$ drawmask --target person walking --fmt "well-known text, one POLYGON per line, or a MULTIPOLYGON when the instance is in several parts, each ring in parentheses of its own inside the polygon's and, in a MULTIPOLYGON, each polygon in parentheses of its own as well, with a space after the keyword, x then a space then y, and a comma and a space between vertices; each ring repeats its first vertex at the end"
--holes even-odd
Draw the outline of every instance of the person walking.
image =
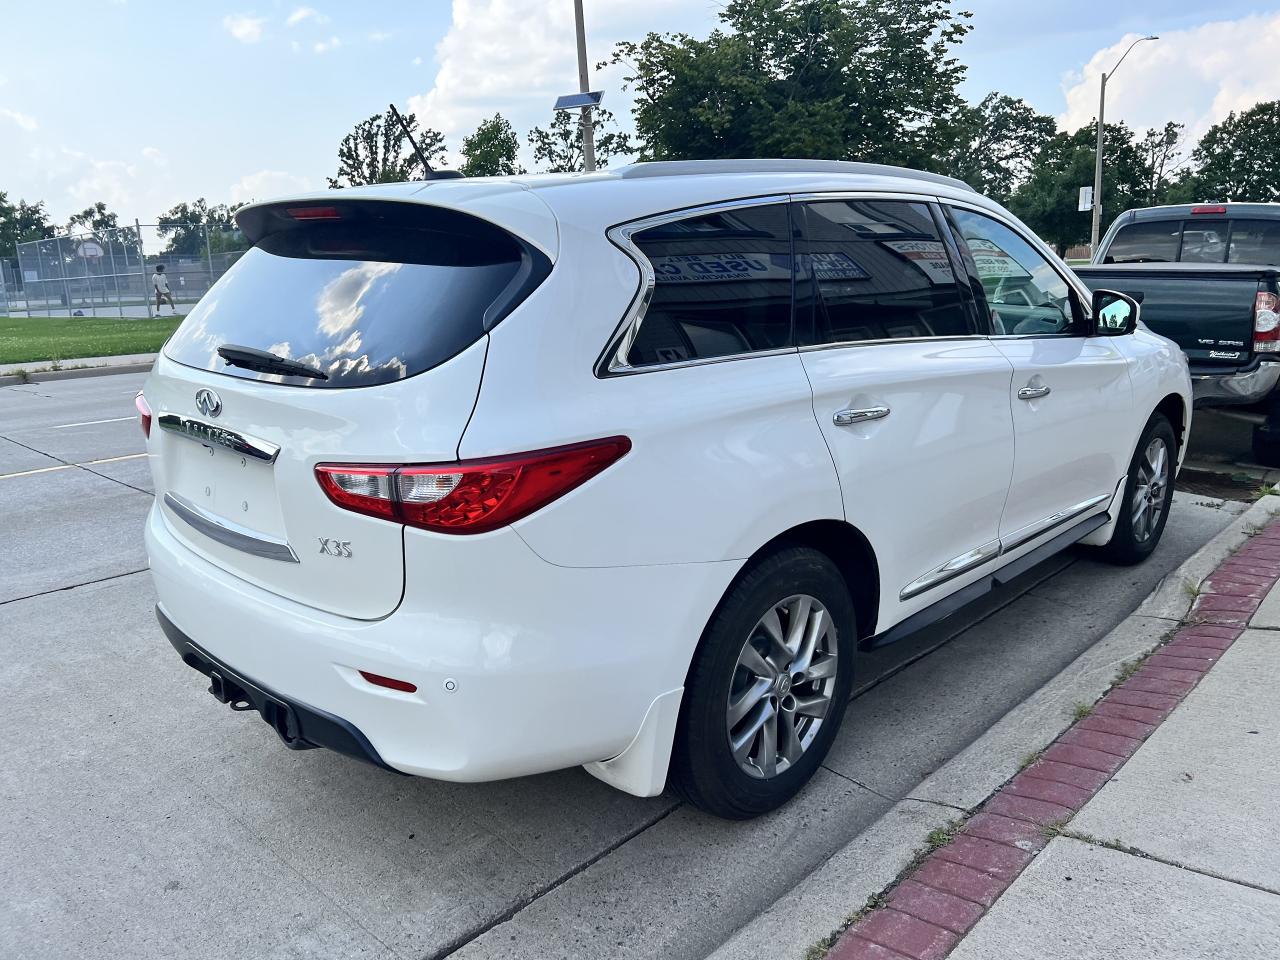
POLYGON ((152 280, 156 298, 156 310, 158 315, 161 307, 162 301, 166 300, 176 316, 176 306, 168 284, 168 279, 165 273, 165 265, 157 264, 153 273, 152 280))

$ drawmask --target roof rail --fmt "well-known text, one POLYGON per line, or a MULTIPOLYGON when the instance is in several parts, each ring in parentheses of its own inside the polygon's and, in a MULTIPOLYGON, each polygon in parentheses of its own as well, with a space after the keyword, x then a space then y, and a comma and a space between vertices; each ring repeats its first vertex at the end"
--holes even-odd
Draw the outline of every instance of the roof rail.
POLYGON ((928 181, 974 192, 974 188, 961 180, 943 175, 896 166, 861 162, 801 159, 739 159, 637 162, 612 171, 623 179, 720 174, 806 173, 892 177, 928 181))

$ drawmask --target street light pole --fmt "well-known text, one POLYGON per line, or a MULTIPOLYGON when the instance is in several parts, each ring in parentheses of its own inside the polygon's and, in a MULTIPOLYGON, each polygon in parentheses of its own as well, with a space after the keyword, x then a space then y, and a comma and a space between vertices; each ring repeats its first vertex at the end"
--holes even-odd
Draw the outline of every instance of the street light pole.
MULTIPOLYGON (((580 93, 590 93, 583 10, 583 0, 574 0, 577 52, 580 93)), ((584 170, 591 173, 595 168, 595 157, 592 112, 592 107, 588 105, 581 108, 581 129, 584 170)))
POLYGON ((1097 121, 1097 131, 1090 248, 1091 255, 1098 249, 1102 209, 1102 180, 1103 168, 1106 88, 1108 79, 1113 76, 1133 48, 1140 42, 1160 39, 1153 34, 1134 40, 1108 75, 1105 71, 1101 76, 1100 97, 1097 121))

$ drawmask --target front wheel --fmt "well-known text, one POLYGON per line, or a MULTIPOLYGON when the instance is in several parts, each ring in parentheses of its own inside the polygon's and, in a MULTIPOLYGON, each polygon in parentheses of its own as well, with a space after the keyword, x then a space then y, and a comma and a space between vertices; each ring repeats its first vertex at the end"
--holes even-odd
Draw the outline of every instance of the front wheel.
POLYGON ((1111 541, 1102 550, 1102 557, 1111 562, 1124 565, 1136 564, 1147 558, 1158 544, 1167 521, 1173 493, 1177 443, 1172 426, 1166 417, 1158 413, 1153 415, 1145 428, 1133 457, 1122 497, 1117 507, 1120 513, 1111 541))
POLYGON ((771 811, 795 795, 813 775, 830 747, 844 713, 852 683, 855 623, 852 601, 840 571, 825 554, 809 548, 791 546, 754 562, 729 590, 706 629, 689 671, 671 764, 673 786, 694 804, 713 814, 730 819, 745 819, 771 811))

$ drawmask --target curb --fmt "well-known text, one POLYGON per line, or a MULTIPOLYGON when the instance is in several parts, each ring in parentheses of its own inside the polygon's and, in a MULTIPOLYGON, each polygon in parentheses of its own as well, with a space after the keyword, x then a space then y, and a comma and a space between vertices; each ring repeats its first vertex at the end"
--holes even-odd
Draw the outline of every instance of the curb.
POLYGON ((131 373, 143 373, 151 371, 154 361, 149 362, 55 370, 30 371, 25 378, 12 374, 0 375, 0 386, 6 386, 25 383, 34 383, 131 373))
POLYGON ((958 828, 930 838, 933 851, 903 873, 895 884, 844 932, 827 955, 830 960, 942 960, 979 921, 1053 837, 1113 777, 1241 635, 1269 592, 1280 582, 1280 520, 1271 521, 1211 570, 1190 606, 1191 620, 1150 654, 1121 668, 1114 686, 1029 764, 995 792, 958 828))
POLYGON ((1109 689, 1120 666, 1145 654, 1176 630, 1194 602, 1188 591, 1197 587, 1280 508, 1280 495, 1260 499, 1161 581, 1143 606, 1160 597, 1159 617, 1136 611, 944 765, 924 779, 883 816, 752 921, 743 926, 710 955, 709 960, 754 960, 759 957, 814 958, 824 954, 814 947, 848 925, 851 913, 877 897, 917 855, 925 835, 972 811, 1018 773, 1023 759, 1057 737, 1070 723, 1074 704, 1094 702, 1109 689))

